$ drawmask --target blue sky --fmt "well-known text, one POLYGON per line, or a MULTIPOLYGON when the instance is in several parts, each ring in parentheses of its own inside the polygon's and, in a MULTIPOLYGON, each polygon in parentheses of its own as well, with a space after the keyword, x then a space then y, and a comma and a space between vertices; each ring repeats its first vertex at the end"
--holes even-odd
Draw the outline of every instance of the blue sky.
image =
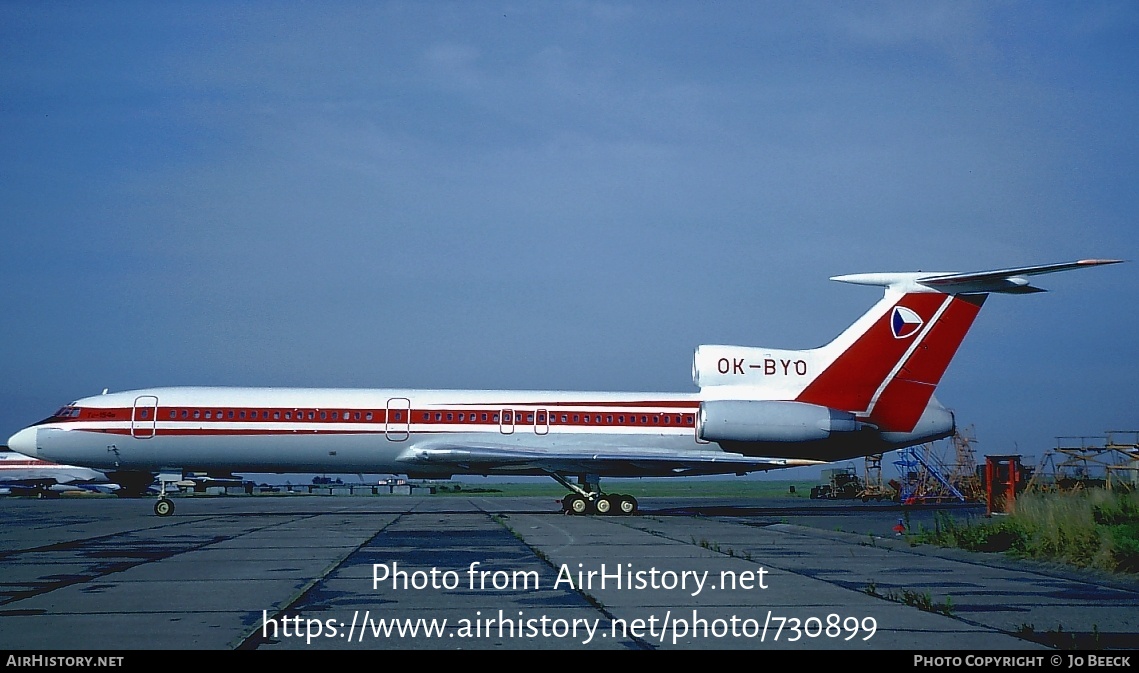
MULTIPOLYGON (((73 399, 98 392, 168 384, 690 391, 691 349, 704 342, 806 349, 828 341, 879 298, 878 290, 830 283, 828 276, 868 271, 964 271, 1096 257, 1136 258, 1139 169, 1139 7, 1132 2, 310 3, 5 3, 0 6, 0 198, 3 208, 0 429, 9 434, 73 399)), ((938 397, 976 430, 981 451, 1039 453, 1056 437, 1136 428, 1136 266, 1128 264, 1042 278, 1050 294, 990 299, 939 388, 938 397)))

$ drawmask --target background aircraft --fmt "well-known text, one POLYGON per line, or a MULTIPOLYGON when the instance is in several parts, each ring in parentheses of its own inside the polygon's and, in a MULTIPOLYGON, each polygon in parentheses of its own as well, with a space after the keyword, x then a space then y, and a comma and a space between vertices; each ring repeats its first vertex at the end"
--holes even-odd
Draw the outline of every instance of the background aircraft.
POLYGON ((111 482, 102 472, 82 467, 52 463, 5 449, 0 452, 0 495, 57 495, 64 492, 75 491, 88 491, 104 493, 113 493, 119 489, 118 485, 111 482))

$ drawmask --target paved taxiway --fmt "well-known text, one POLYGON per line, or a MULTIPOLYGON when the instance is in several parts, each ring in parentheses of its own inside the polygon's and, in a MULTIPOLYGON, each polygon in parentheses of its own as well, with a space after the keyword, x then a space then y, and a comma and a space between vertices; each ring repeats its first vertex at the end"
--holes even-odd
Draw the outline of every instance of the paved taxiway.
POLYGON ((807 507, 802 500, 758 509, 745 506, 711 509, 698 499, 646 499, 636 517, 567 517, 550 498, 456 497, 295 497, 178 498, 174 517, 157 518, 146 500, 90 499, 0 499, 0 649, 165 649, 466 648, 742 648, 972 650, 1037 648, 1047 638, 1080 638, 1076 645, 1134 647, 1139 641, 1139 583, 1008 560, 1001 556, 910 547, 889 532, 899 513, 889 508, 807 507), (425 627, 436 619, 432 635, 383 635, 380 619, 425 627), (927 595, 934 606, 951 606, 947 616, 883 598, 927 595), (428 582, 422 590, 373 579, 377 563, 383 571, 406 571, 409 584, 428 582), (621 586, 611 575, 621 569, 621 586))

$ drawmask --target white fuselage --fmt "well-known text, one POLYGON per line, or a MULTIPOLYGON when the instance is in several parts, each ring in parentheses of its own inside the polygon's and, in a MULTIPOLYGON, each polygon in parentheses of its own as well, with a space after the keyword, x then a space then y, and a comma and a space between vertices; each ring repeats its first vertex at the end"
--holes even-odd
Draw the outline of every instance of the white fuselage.
MULTIPOLYGON (((218 388, 185 387, 148 389, 100 395, 78 400, 44 423, 26 429, 12 438, 13 448, 24 451, 23 442, 34 443, 36 456, 58 462, 74 462, 104 470, 145 470, 180 469, 280 472, 407 472, 415 451, 436 446, 469 446, 519 449, 586 450, 590 447, 650 447, 676 452, 718 449, 697 439, 698 394, 585 393, 538 391, 481 391, 370 389, 218 388)), ((485 472, 531 472, 518 464, 509 469, 489 469, 485 472)), ((414 472, 432 472, 431 465, 410 465, 414 472)), ((455 473, 455 466, 440 466, 440 473, 455 473)))

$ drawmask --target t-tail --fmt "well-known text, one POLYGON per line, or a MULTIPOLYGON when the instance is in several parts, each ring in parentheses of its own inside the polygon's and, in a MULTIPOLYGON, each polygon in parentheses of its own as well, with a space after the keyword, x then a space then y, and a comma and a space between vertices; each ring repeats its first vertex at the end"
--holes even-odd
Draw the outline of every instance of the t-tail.
POLYGON ((811 350, 787 350, 726 346, 700 346, 695 353, 693 376, 704 397, 700 415, 701 437, 744 452, 771 451, 774 443, 799 443, 795 456, 836 460, 859 455, 908 446, 949 436, 954 432, 954 416, 932 395, 989 293, 1022 294, 1046 291, 1031 284, 1030 276, 1123 261, 1093 259, 1074 262, 965 273, 876 273, 835 276, 833 281, 885 287, 884 297, 831 343, 811 350))

